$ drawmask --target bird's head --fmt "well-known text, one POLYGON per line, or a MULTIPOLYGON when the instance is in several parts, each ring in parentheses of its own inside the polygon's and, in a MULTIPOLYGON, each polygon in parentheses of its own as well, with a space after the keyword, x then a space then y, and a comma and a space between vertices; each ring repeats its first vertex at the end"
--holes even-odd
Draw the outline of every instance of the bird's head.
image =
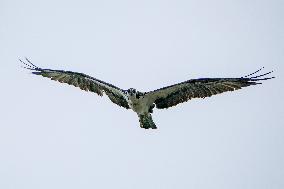
POLYGON ((127 93, 131 96, 132 96, 136 95, 136 91, 137 93, 136 89, 132 88, 129 88, 127 91, 127 93))

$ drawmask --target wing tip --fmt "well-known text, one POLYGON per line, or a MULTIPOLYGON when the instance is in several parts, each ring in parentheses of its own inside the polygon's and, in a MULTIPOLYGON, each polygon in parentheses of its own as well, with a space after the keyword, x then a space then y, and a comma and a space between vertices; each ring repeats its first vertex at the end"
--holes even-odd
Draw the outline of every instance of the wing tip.
POLYGON ((254 72, 243 77, 241 77, 241 78, 253 83, 258 84, 263 84, 261 83, 256 82, 259 81, 263 81, 273 79, 277 77, 274 76, 268 77, 264 77, 267 76, 274 72, 274 70, 267 72, 263 74, 256 75, 256 73, 257 73, 264 69, 264 67, 262 67, 262 68, 254 72))
MULTIPOLYGON (((22 68, 34 71, 41 71, 42 69, 33 64, 26 56, 24 60, 23 60, 19 58, 19 60, 23 65, 21 66, 22 68)), ((34 73, 33 71, 32 73, 34 73)))

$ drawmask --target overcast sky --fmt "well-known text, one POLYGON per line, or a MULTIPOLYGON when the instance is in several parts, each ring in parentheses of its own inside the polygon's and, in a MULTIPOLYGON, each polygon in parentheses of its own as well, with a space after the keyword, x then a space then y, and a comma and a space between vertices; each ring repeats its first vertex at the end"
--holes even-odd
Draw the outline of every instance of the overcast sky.
POLYGON ((43 1, 37 0, 0 0, 0 79, 1 83, 0 104, 0 189, 95 189, 174 189, 284 189, 284 102, 283 67, 284 61, 284 0, 146 0, 142 1, 118 0, 82 0, 78 1, 56 0, 43 1), (190 79, 202 77, 240 77, 250 73, 264 66, 263 72, 275 70, 276 79, 267 81, 262 85, 249 87, 235 92, 230 92, 209 98, 194 100, 167 110, 154 110, 153 118, 159 130, 145 130, 140 128, 137 115, 132 111, 121 108, 110 102, 107 98, 30 74, 28 70, 22 69, 18 59, 26 56, 35 64, 43 68, 60 69, 82 72, 125 89, 133 87, 141 91, 147 91, 190 79))

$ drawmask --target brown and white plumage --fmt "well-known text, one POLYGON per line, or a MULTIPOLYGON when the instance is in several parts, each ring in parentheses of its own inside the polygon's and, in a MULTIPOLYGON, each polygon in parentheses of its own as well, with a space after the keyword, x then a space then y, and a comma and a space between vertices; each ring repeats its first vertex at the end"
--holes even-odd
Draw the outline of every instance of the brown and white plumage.
POLYGON ((170 86, 155 90, 147 93, 145 96, 149 96, 159 109, 168 108, 187 101, 193 98, 200 98, 211 97, 212 95, 216 95, 224 92, 237 90, 246 87, 253 85, 261 84, 260 81, 267 80, 275 77, 266 77, 268 78, 262 77, 268 75, 273 71, 260 75, 256 76, 252 76, 263 69, 263 68, 255 72, 244 77, 236 78, 207 78, 193 79, 183 82, 170 86))
POLYGON ((121 89, 113 85, 97 79, 82 73, 61 70, 43 69, 38 67, 33 64, 27 59, 25 60, 28 62, 22 62, 24 61, 20 60, 26 67, 23 68, 25 68, 33 71, 32 73, 36 75, 41 75, 41 76, 50 78, 52 80, 58 81, 62 83, 66 83, 73 86, 78 87, 82 90, 93 92, 99 95, 99 96, 103 96, 104 92, 109 98, 112 102, 118 105, 127 109, 129 109, 128 103, 124 97, 124 90, 121 89))
POLYGON ((19 60, 24 64, 26 69, 32 70, 34 75, 39 75, 50 78, 53 80, 72 85, 86 91, 94 92, 101 96, 105 93, 112 102, 127 109, 131 109, 138 114, 139 117, 140 127, 147 129, 151 128, 156 129, 157 128, 152 119, 151 113, 153 113, 153 109, 155 106, 159 109, 169 108, 181 103, 186 102, 194 98, 203 98, 229 91, 237 90, 248 86, 260 84, 261 80, 262 81, 271 79, 275 77, 265 77, 273 72, 272 71, 261 75, 255 75, 264 68, 260 69, 253 73, 243 77, 237 78, 207 78, 193 79, 173 85, 148 92, 141 92, 137 91, 133 88, 126 90, 121 89, 113 85, 87 75, 80 73, 61 70, 43 69, 36 66, 27 59, 26 62, 19 60))

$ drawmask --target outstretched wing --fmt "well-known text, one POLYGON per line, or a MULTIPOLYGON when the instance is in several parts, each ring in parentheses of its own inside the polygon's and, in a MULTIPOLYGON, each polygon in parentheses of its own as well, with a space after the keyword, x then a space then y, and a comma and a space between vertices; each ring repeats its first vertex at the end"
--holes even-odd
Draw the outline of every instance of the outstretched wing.
POLYGON ((32 63, 26 58, 27 63, 21 60, 20 61, 27 67, 23 67, 25 68, 33 71, 32 73, 36 75, 42 75, 40 76, 51 78, 51 80, 53 80, 58 81, 62 83, 66 83, 70 85, 72 85, 86 91, 90 91, 96 93, 100 96, 103 96, 103 93, 105 93, 113 103, 125 108, 128 109, 130 108, 125 98, 124 91, 121 89, 115 86, 110 84, 94 78, 90 76, 86 75, 82 73, 78 73, 74 72, 61 70, 43 69, 36 66, 32 63))
POLYGON ((244 77, 238 78, 208 78, 194 79, 156 90, 146 93, 145 97, 149 99, 150 103, 155 103, 157 108, 161 109, 168 108, 187 101, 193 98, 201 98, 210 97, 213 95, 219 94, 228 91, 232 91, 240 89, 247 86, 261 84, 259 81, 266 80, 274 78, 275 77, 262 77, 272 73, 272 71, 261 75, 253 76, 258 73, 261 69, 257 71, 244 77))

